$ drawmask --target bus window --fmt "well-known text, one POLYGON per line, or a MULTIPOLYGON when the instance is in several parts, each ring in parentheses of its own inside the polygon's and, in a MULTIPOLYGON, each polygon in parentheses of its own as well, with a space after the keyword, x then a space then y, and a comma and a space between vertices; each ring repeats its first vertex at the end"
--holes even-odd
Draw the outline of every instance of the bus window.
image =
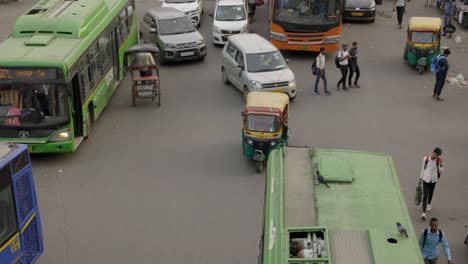
POLYGON ((0 170, 0 247, 2 247, 11 237, 17 230, 17 226, 15 214, 15 210, 12 192, 11 183, 10 169, 9 164, 0 170))

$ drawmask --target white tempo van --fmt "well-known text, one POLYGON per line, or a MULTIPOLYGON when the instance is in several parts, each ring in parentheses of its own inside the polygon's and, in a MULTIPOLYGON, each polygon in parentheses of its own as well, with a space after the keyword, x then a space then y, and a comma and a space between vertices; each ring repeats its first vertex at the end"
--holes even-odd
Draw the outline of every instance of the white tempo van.
POLYGON ((209 15, 214 18, 212 31, 213 35, 213 43, 216 45, 222 45, 227 41, 227 37, 231 35, 242 33, 248 33, 248 19, 246 7, 244 0, 218 0, 215 9, 215 13, 209 15))
POLYGON ((289 68, 286 61, 278 49, 269 41, 256 34, 239 34, 228 37, 222 53, 223 60, 221 69, 222 79, 225 84, 231 83, 241 91, 245 98, 250 91, 260 91, 279 92, 287 94, 292 101, 295 98, 297 93, 295 77, 293 72, 289 68))

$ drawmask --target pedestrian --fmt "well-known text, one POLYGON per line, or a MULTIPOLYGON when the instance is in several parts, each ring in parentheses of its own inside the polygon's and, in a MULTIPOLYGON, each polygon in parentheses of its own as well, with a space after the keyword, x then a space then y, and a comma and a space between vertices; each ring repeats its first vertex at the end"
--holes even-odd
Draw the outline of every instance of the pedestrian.
POLYGON ((254 17, 256 10, 257 4, 257 0, 248 0, 248 2, 249 14, 248 12, 249 23, 251 23, 255 20, 254 17))
POLYGON ((325 54, 325 48, 321 46, 319 55, 316 58, 316 77, 314 93, 316 95, 321 95, 318 91, 318 86, 321 78, 323 80, 324 88, 324 94, 326 95, 330 95, 330 93, 327 89, 327 81, 325 73, 325 63, 326 59, 325 54))
POLYGON ((443 88, 447 77, 449 66, 447 58, 450 54, 451 53, 449 49, 447 48, 436 59, 437 59, 437 68, 435 73, 436 77, 436 82, 435 84, 432 98, 435 98, 436 101, 443 101, 444 99, 440 97, 443 88))
POLYGON ((433 150, 432 154, 424 157, 418 185, 421 186, 422 185, 423 190, 422 211, 421 217, 424 221, 426 218, 426 210, 431 212, 431 204, 436 184, 440 177, 444 169, 442 163, 442 159, 439 157, 442 155, 442 151, 438 146, 433 150))
POLYGON ((402 27, 403 18, 403 14, 404 14, 407 1, 408 0, 394 0, 393 10, 394 14, 395 12, 397 13, 397 17, 398 27, 400 30, 402 27))
POLYGON ((448 260, 448 264, 452 264, 452 260, 450 250, 447 239, 443 231, 438 228, 438 218, 431 218, 429 222, 429 228, 424 229, 421 234, 419 241, 420 248, 425 264, 436 264, 439 256, 438 244, 441 243, 445 254, 448 260))
POLYGON ((340 88, 340 84, 344 85, 343 86, 343 90, 349 90, 346 86, 346 79, 348 71, 348 65, 350 57, 348 50, 348 44, 344 43, 343 45, 342 43, 342 50, 339 51, 337 56, 338 60, 339 67, 341 72, 341 79, 338 81, 337 86, 337 90, 341 89, 340 88))
POLYGON ((448 27, 449 23, 451 26, 451 21, 453 17, 455 14, 455 0, 446 0, 445 2, 443 14, 443 25, 444 33, 441 35, 445 36, 447 35, 445 31, 447 25, 448 27))
POLYGON ((348 87, 353 88, 353 87, 360 88, 359 84, 358 86, 358 82, 360 75, 360 71, 357 59, 358 51, 358 46, 357 42, 352 42, 352 47, 349 51, 350 56, 349 65, 349 72, 348 87), (354 73, 356 73, 354 83, 354 87, 352 84, 352 80, 354 73))

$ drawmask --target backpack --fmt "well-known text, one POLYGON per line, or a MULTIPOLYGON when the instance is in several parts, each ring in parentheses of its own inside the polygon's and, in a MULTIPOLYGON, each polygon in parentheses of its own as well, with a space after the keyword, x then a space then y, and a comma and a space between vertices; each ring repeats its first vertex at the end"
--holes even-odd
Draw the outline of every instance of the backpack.
MULTIPOLYGON (((441 162, 439 157, 436 158, 437 174, 438 178, 440 178, 440 174, 439 167, 441 162)), ((429 159, 430 161, 430 156, 426 156, 424 164, 424 170, 426 169, 429 159)))
POLYGON ((335 58, 335 64, 337 68, 341 68, 340 67, 339 61, 340 63, 339 58, 339 54, 343 51, 339 51, 336 57, 335 58))
POLYGON ((440 59, 442 55, 437 55, 439 56, 434 57, 431 62, 430 69, 431 67, 431 71, 434 75, 435 74, 439 71, 440 67, 439 64, 439 59, 440 59))
POLYGON ((311 70, 313 75, 316 75, 317 73, 316 59, 314 59, 311 66, 311 70))
MULTIPOLYGON (((428 233, 428 229, 427 227, 424 231, 423 238, 423 242, 422 247, 424 248, 428 233)), ((439 234, 439 242, 437 243, 441 243, 441 242, 443 235, 443 231, 439 229, 438 228, 439 234)))

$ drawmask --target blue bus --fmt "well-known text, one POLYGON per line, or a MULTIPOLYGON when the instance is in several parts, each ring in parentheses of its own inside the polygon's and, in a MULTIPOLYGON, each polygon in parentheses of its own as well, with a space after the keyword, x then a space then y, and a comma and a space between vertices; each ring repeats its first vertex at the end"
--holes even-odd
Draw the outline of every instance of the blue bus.
POLYGON ((0 143, 0 264, 26 264, 35 263, 43 251, 43 238, 40 217, 37 202, 29 153, 26 145, 0 143))

